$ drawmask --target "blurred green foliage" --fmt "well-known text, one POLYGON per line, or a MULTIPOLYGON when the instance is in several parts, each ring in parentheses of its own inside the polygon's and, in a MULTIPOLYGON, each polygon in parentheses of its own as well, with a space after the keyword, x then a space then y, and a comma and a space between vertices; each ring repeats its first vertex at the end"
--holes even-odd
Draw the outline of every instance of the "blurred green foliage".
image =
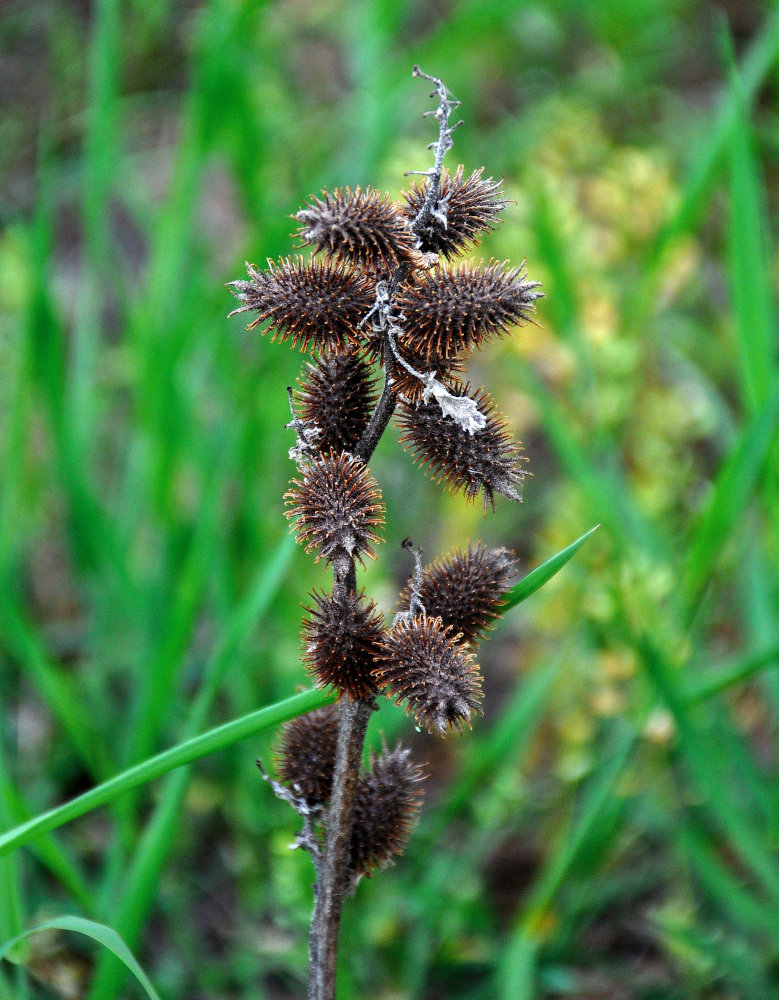
MULTIPOLYGON (((494 518, 436 491, 387 434, 372 464, 388 505, 387 543, 363 579, 388 611, 410 567, 399 540, 410 534, 430 559, 474 537, 516 548, 527 571, 600 521, 602 528, 557 578, 507 619, 483 652, 487 713, 471 735, 441 744, 417 733, 401 713, 383 707, 371 732, 410 740, 431 775, 423 821, 398 867, 360 885, 344 916, 341 998, 767 998, 779 995, 779 792, 775 727, 779 710, 779 375, 776 312, 778 14, 771 4, 633 0, 514 2, 213 2, 10 0, 0 12, 0 685, 0 825, 8 828, 215 724, 291 695, 305 681, 298 650, 299 602, 326 578, 288 540, 281 499, 289 476, 286 388, 298 375, 300 356, 244 332, 223 286, 244 264, 291 252, 289 213, 324 186, 369 184, 399 193, 405 171, 428 167, 427 90, 410 76, 413 63, 447 80, 465 119, 448 162, 503 177, 512 204, 480 253, 520 263, 546 285, 538 322, 479 356, 475 368, 525 442, 532 472, 522 508, 501 503, 494 518)), ((0 860, 0 940, 62 913, 77 913, 117 929, 165 998, 302 997, 312 874, 308 858, 288 851, 296 820, 259 780, 253 758, 271 759, 271 736, 236 745, 0 860)), ((0 998, 136 996, 118 965, 65 936, 34 945, 27 970, 0 968, 0 998)))

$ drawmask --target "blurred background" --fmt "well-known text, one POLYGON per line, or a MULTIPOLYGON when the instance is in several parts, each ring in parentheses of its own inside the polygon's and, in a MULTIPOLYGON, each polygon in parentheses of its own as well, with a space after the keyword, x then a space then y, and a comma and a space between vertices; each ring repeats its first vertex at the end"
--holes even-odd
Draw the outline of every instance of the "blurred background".
MULTIPOLYGON (((502 178, 511 204, 475 256, 522 262, 545 289, 537 323, 476 355, 470 379, 488 387, 526 447, 531 473, 521 507, 498 499, 495 515, 441 493, 402 452, 391 429, 371 464, 388 506, 386 541, 361 581, 388 613, 411 568, 399 542, 409 535, 430 560, 472 539, 515 548, 524 574, 594 525, 602 526, 551 584, 509 614, 481 650, 486 710, 469 735, 435 742, 390 706, 375 715, 368 742, 402 737, 429 771, 423 820, 397 866, 362 884, 345 909, 339 997, 384 1000, 508 998, 774 998, 779 996, 779 791, 775 732, 779 703, 779 367, 776 348, 779 15, 772 3, 618 0, 290 2, 129 0, 6 0, 0 12, 0 827, 10 827, 207 728, 288 696, 308 683, 299 656, 300 603, 328 577, 290 541, 281 498, 291 474, 286 389, 298 377, 302 356, 245 330, 223 283, 292 250, 290 213, 325 186, 370 184, 399 196, 406 172, 430 166, 429 84, 411 78, 413 63, 445 79, 465 119, 446 162, 502 178)), ((91 917, 119 930, 164 998, 290 1000, 304 996, 312 874, 308 857, 289 850, 298 820, 258 777, 254 759, 273 760, 269 732, 119 799, 0 861, 0 940, 64 912, 91 917)), ((140 988, 83 937, 53 934, 33 937, 24 969, 0 968, 0 998, 135 998, 140 988)))

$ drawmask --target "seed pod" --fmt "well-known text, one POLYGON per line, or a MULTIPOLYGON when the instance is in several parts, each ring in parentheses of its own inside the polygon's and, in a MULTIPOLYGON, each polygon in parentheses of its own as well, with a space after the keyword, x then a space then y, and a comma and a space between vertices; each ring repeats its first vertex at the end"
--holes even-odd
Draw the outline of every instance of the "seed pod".
POLYGON ((330 564, 340 551, 362 562, 363 555, 376 558, 370 543, 381 541, 374 529, 382 525, 384 511, 379 488, 362 461, 344 453, 331 452, 313 461, 304 468, 302 480, 292 480, 291 488, 285 495, 285 500, 290 508, 286 513, 287 517, 295 520, 292 526, 299 543, 306 546, 306 552, 319 550, 315 563, 323 558, 330 564))
POLYGON ((302 621, 303 659, 321 687, 332 687, 354 699, 370 699, 378 690, 372 673, 383 636, 383 618, 373 601, 367 602, 363 595, 342 590, 336 594, 312 593, 313 607, 305 609, 308 616, 302 621))
POLYGON ((428 617, 440 617, 445 625, 462 634, 461 641, 472 643, 481 639, 499 616, 503 596, 509 588, 515 572, 516 560, 513 553, 503 548, 488 549, 480 543, 469 545, 466 552, 458 551, 436 561, 424 568, 418 587, 409 583, 400 596, 400 611, 409 611, 412 592, 414 592, 428 617))
POLYGON ((338 712, 335 706, 330 705, 292 719, 283 726, 280 741, 276 750, 276 769, 281 781, 285 782, 310 805, 322 804, 329 800, 331 794, 338 733, 338 712))
POLYGON ((485 268, 469 264, 453 270, 439 267, 420 274, 417 280, 405 288, 398 299, 398 307, 404 317, 404 340, 411 349, 427 358, 451 359, 480 346, 488 340, 506 333, 510 328, 530 321, 536 299, 542 296, 539 282, 526 281, 525 266, 504 270, 502 264, 494 262, 485 268))
POLYGON ((297 234, 303 242, 335 258, 347 261, 359 268, 374 272, 388 272, 399 265, 417 263, 418 255, 414 247, 415 240, 407 221, 400 209, 386 196, 374 189, 357 187, 354 191, 347 187, 345 191, 338 189, 331 194, 325 191, 321 199, 314 197, 309 205, 299 210, 294 217, 302 224, 297 234))
MULTIPOLYGON (((435 400, 420 402, 415 406, 401 400, 400 407, 401 442, 412 454, 416 463, 428 468, 435 482, 443 482, 453 491, 463 490, 467 500, 472 501, 482 490, 485 511, 488 503, 494 508, 494 493, 500 493, 512 500, 522 500, 515 486, 521 487, 525 474, 522 464, 525 460, 521 446, 512 439, 506 423, 496 410, 488 394, 483 389, 470 396, 487 422, 482 428, 471 433, 450 417, 444 417, 441 408, 435 400)), ((469 397, 469 386, 457 385, 452 391, 469 397)))
POLYGON ((371 768, 360 775, 355 791, 350 853, 350 865, 355 875, 361 875, 387 867, 395 857, 403 853, 412 829, 421 808, 422 792, 418 786, 424 776, 420 768, 411 762, 409 750, 399 744, 391 752, 385 747, 381 755, 371 754, 371 768))
POLYGON ((471 726, 471 712, 477 710, 482 699, 481 678, 473 656, 461 642, 461 636, 439 618, 416 616, 398 619, 385 639, 374 675, 378 684, 389 689, 391 696, 413 714, 419 725, 442 736, 454 728, 461 730, 464 724, 471 726))
POLYGON ((368 364, 354 352, 323 355, 315 365, 309 364, 307 377, 300 385, 297 402, 304 424, 317 428, 322 432, 316 439, 316 445, 320 453, 348 451, 357 445, 367 425, 376 402, 375 382, 368 364))
MULTIPOLYGON (((483 168, 478 169, 465 180, 463 166, 459 165, 453 177, 444 169, 441 178, 438 198, 432 209, 432 213, 417 230, 420 241, 419 249, 425 253, 436 253, 450 259, 461 254, 473 244, 479 234, 495 229, 499 214, 509 202, 499 194, 502 182, 482 178, 483 168)), ((403 206, 404 213, 411 222, 417 217, 426 197, 426 187, 412 183, 412 189, 403 195, 408 205, 403 206)))
POLYGON ((250 281, 235 281, 228 284, 232 294, 243 303, 229 315, 255 310, 259 315, 246 329, 250 330, 268 320, 267 332, 273 333, 272 339, 282 341, 291 340, 291 346, 307 350, 312 346, 319 350, 342 350, 359 339, 357 327, 374 301, 374 292, 367 278, 341 264, 298 259, 282 259, 277 265, 269 261, 269 271, 262 271, 247 263, 250 281))

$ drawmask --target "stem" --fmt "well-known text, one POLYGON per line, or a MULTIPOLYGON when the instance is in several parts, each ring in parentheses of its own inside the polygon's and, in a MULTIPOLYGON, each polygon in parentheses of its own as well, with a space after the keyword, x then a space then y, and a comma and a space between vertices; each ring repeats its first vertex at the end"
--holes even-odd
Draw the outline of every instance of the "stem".
POLYGON ((315 890, 315 900, 309 939, 309 972, 308 1000, 334 1000, 338 939, 343 899, 352 886, 352 877, 348 865, 354 795, 360 768, 364 741, 368 722, 374 708, 373 702, 351 699, 344 695, 339 706, 339 732, 331 802, 327 818, 325 849, 315 890))
MULTIPOLYGON (((315 897, 309 939, 309 969, 308 1000, 334 1000, 339 932, 343 900, 355 883, 349 864, 354 797, 361 766, 363 749, 368 722, 375 707, 374 700, 355 700, 343 695, 339 705, 339 727, 331 799, 326 819, 324 852, 315 859, 317 878, 314 889, 315 897)), ((367 463, 389 422, 396 404, 396 393, 392 390, 390 376, 392 361, 389 357, 385 364, 385 386, 370 421, 354 454, 367 463)), ((345 551, 333 561, 334 592, 356 592, 356 573, 354 561, 345 551)))
MULTIPOLYGON (((334 1000, 339 931, 343 900, 353 886, 353 877, 349 864, 354 797, 361 766, 363 749, 368 722, 375 706, 373 700, 353 700, 345 695, 339 703, 339 728, 331 799, 326 821, 324 853, 317 859, 316 871, 315 899, 309 938, 309 975, 308 1000, 334 1000)), ((345 551, 333 561, 334 594, 340 591, 356 592, 356 575, 354 561, 345 551)))
POLYGON ((393 414, 397 401, 397 396, 391 386, 391 375, 392 363, 389 357, 385 363, 385 381, 381 395, 369 422, 355 451, 355 456, 360 458, 367 464, 387 426, 393 414))

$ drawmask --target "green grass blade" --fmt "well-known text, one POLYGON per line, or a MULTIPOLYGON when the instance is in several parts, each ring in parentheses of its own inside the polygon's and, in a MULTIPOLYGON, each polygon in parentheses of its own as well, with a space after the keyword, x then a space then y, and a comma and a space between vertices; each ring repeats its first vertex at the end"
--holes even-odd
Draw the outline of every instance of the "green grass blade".
POLYGON ((628 760, 636 740, 636 732, 632 730, 624 733, 591 782, 581 809, 568 835, 562 838, 559 848, 552 854, 532 889, 529 899, 518 918, 514 930, 502 952, 496 972, 496 986, 500 991, 497 995, 503 1000, 514 1000, 516 994, 510 985, 518 968, 523 970, 523 995, 531 996, 532 972, 526 961, 534 956, 542 938, 541 928, 555 895, 594 831, 610 800, 614 787, 628 760))
MULTIPOLYGON (((742 561, 737 576, 739 590, 742 594, 745 643, 753 650, 765 650, 775 646, 779 633, 779 607, 777 603, 777 575, 775 554, 779 551, 779 516, 766 526, 764 518, 755 511, 749 521, 747 529, 748 537, 742 561)), ((772 702, 774 718, 779 717, 779 670, 773 669, 762 675, 761 682, 772 702)), ((763 494, 771 490, 770 478, 766 476, 763 494)), ((779 490, 775 495, 779 500, 779 490)))
POLYGON ((757 829, 741 808, 722 792, 727 786, 723 763, 715 741, 696 725, 682 691, 680 680, 658 650, 645 637, 638 640, 642 661, 649 677, 673 716, 679 732, 680 755, 691 781, 699 793, 703 795, 706 809, 729 839, 731 848, 762 884, 773 903, 775 918, 779 913, 779 864, 757 829))
POLYGON ((204 725, 207 714, 227 671, 237 658, 252 631, 260 624, 269 612, 289 567, 296 548, 295 536, 289 534, 280 541, 275 551, 257 573, 246 597, 235 610, 228 621, 218 647, 206 668, 202 691, 192 709, 185 731, 186 735, 192 735, 204 725))
POLYGON ((71 742, 79 757, 93 776, 99 779, 110 773, 110 765, 101 740, 78 693, 72 677, 55 666, 49 659, 32 625, 25 619, 11 594, 7 592, 5 604, 5 639, 10 649, 21 664, 23 673, 29 678, 71 742))
POLYGON ((174 693, 178 668, 189 642, 209 581, 213 553, 218 542, 219 521, 217 513, 226 479, 225 471, 231 467, 236 454, 234 437, 220 446, 219 454, 208 474, 209 486, 201 504, 197 524, 187 552, 176 575, 175 593, 160 641, 141 682, 142 688, 129 756, 125 764, 145 758, 152 750, 174 693))
MULTIPOLYGON (((566 248, 561 241, 559 220, 554 217, 553 206, 541 183, 535 183, 531 190, 533 213, 533 228, 538 244, 538 252, 546 264, 550 274, 551 287, 544 286, 545 297, 544 306, 556 333, 573 346, 580 361, 587 361, 588 355, 580 327, 580 305, 573 268, 569 264, 566 248)), ((586 374, 591 377, 591 371, 586 374)))
POLYGON ((165 775, 169 772, 234 744, 296 716, 322 706, 333 700, 335 696, 316 689, 311 689, 223 724, 171 748, 128 769, 74 799, 0 835, 0 856, 28 843, 39 834, 53 830, 110 802, 123 793, 165 775))
POLYGON ((756 961, 751 944, 735 935, 714 935, 707 926, 691 926, 684 916, 660 910, 652 917, 660 939, 665 939, 668 951, 686 955, 687 964, 707 970, 708 978, 729 983, 731 988, 728 992, 729 996, 747 997, 751 1000, 776 1000, 775 981, 770 986, 766 978, 766 970, 760 967, 760 960, 756 961))
MULTIPOLYGON (((776 348, 777 318, 774 287, 770 277, 774 255, 765 221, 768 217, 768 209, 742 87, 733 58, 731 78, 738 111, 735 119, 730 148, 730 205, 728 235, 730 287, 740 363, 741 396, 744 410, 752 416, 767 403, 773 390, 779 389, 779 359, 776 348)), ((774 524, 779 523, 779 501, 775 489, 765 488, 760 493, 774 524)), ((769 461, 766 479, 772 483, 779 481, 779 451, 775 447, 769 461)))
POLYGON ((667 261, 667 252, 679 238, 693 230, 709 207, 713 189, 727 160, 732 131, 743 106, 751 106, 772 70, 779 55, 779 8, 774 5, 767 17, 763 29, 751 46, 740 66, 741 95, 731 86, 724 91, 719 107, 710 126, 700 140, 698 151, 690 166, 679 204, 659 233, 642 263, 642 276, 629 300, 625 312, 634 328, 643 329, 648 318, 657 307, 656 290, 667 261))
POLYGON ((504 611, 514 607, 528 598, 550 580, 570 560, 589 537, 599 528, 597 524, 564 549, 548 559, 542 564, 528 574, 507 592, 503 607, 504 611))
POLYGON ((538 953, 540 949, 539 943, 522 930, 511 943, 509 948, 503 953, 496 977, 496 996, 502 1000, 535 1000, 537 995, 535 986, 537 971, 538 953))
MULTIPOLYGON (((24 913, 21 889, 21 874, 19 870, 19 858, 8 857, 0 861, 0 936, 17 935, 24 925, 24 913)), ((8 792, 11 785, 3 741, 0 739, 0 821, 6 824, 11 820, 11 812, 8 802, 8 792)), ((0 712, 5 713, 5 705, 0 703, 0 712)))
POLYGON ((693 705, 698 704, 715 695, 723 692, 754 677, 766 668, 779 665, 779 645, 774 645, 768 648, 734 660, 710 675, 688 685, 685 694, 688 704, 693 705))
POLYGON ((25 309, 23 325, 31 386, 39 394, 53 440, 53 453, 58 485, 66 501, 68 538, 78 568, 89 571, 99 571, 103 584, 109 584, 111 600, 131 613, 134 609, 135 587, 127 569, 128 562, 115 530, 92 487, 87 470, 85 450, 78 442, 74 425, 68 414, 67 375, 68 338, 50 286, 50 275, 55 269, 52 258, 54 203, 53 189, 58 179, 47 165, 43 165, 40 178, 41 195, 30 242, 32 283, 25 309))
POLYGON ((545 914, 564 880, 593 831, 629 758, 636 741, 636 732, 632 730, 622 734, 612 752, 606 759, 598 773, 594 775, 579 814, 572 828, 548 862, 534 886, 527 904, 518 922, 518 928, 532 933, 542 923, 545 914))
POLYGON ((755 157, 748 123, 738 80, 734 79, 734 99, 737 109, 730 145, 730 159, 731 175, 729 232, 730 284, 741 364, 742 393, 748 412, 754 413, 764 404, 777 380, 776 334, 777 320, 772 295, 772 286, 767 277, 770 273, 772 255, 763 221, 767 216, 763 193, 758 182, 758 164, 755 157))
POLYGON ((592 515, 605 525, 616 544, 625 548, 634 547, 652 554, 663 554, 662 537, 656 525, 642 513, 633 497, 617 458, 616 449, 612 446, 608 451, 597 451, 580 441, 572 428, 574 422, 540 379, 526 366, 522 371, 528 390, 536 398, 544 428, 557 455, 571 479, 577 483, 588 501, 592 515))
MULTIPOLYGON (((74 861, 54 837, 43 835, 33 844, 31 849, 42 865, 49 869, 50 873, 68 890, 87 915, 93 915, 95 903, 94 893, 74 861)), ((5 804, 5 813, 2 817, 4 829, 10 828, 11 824, 22 825, 32 818, 26 804, 16 789, 7 781, 0 793, 5 804)))
POLYGON ((570 346, 577 359, 578 376, 573 387, 577 404, 581 405, 584 398, 597 391, 591 346, 583 333, 580 298, 569 248, 565 244, 561 235, 564 230, 557 215, 559 207, 547 193, 542 178, 532 181, 529 193, 533 210, 533 229, 538 246, 538 253, 547 266, 548 274, 545 285, 544 311, 557 335, 570 346))
POLYGON ((718 114, 701 145, 699 154, 690 171, 681 202, 672 217, 659 234, 647 265, 647 278, 653 283, 665 250, 674 240, 694 227, 708 206, 712 188, 729 147, 733 128, 744 102, 751 104, 773 68, 779 53, 779 9, 774 5, 767 18, 764 29, 752 45, 743 62, 741 69, 742 95, 736 94, 731 86, 724 94, 718 114))
MULTIPOLYGON (((496 835, 496 825, 505 822, 505 813, 495 803, 502 795, 497 789, 491 794, 490 789, 496 777, 507 765, 512 769, 522 769, 549 700, 551 688, 566 658, 561 654, 552 662, 539 667, 532 675, 520 679, 505 709, 492 727, 479 728, 477 738, 464 763, 463 771, 443 801, 428 818, 424 813, 420 828, 415 834, 414 867, 405 878, 406 893, 414 895, 416 930, 404 951, 403 988, 410 998, 424 996, 424 965, 433 941, 440 936, 446 916, 441 910, 440 901, 454 877, 467 880, 476 879, 484 857, 485 843, 496 835), (477 798, 492 818, 489 822, 463 827, 464 836, 452 845, 452 850, 442 851, 442 844, 452 842, 448 832, 452 824, 465 815, 477 798)), ((520 822, 515 810, 510 820, 512 824, 520 822)))
POLYGON ((70 363, 68 367, 67 402, 69 429, 81 454, 91 454, 98 380, 95 375, 99 361, 101 319, 103 295, 101 284, 112 272, 110 228, 106 223, 112 186, 119 157, 119 140, 124 132, 117 125, 116 100, 120 62, 119 56, 121 33, 119 0, 100 0, 95 6, 88 62, 88 88, 87 121, 83 156, 82 209, 87 264, 81 277, 77 321, 73 330, 70 363))
POLYGON ((685 853, 694 873, 707 895, 718 902, 722 910, 735 918, 742 928, 774 937, 776 927, 775 916, 743 882, 742 878, 728 870, 717 844, 712 843, 708 835, 709 831, 698 828, 688 818, 679 832, 676 843, 685 853))
POLYGON ((111 928, 103 924, 77 916, 67 915, 49 920, 0 945, 0 960, 5 959, 11 961, 24 961, 24 953, 20 946, 32 935, 47 930, 60 930, 78 933, 86 936, 109 950, 126 966, 143 988, 150 1000, 160 1000, 159 996, 146 975, 120 936, 111 928))
MULTIPOLYGON (((31 349, 28 324, 17 323, 15 335, 4 332, 3 336, 8 338, 6 359, 4 363, 4 379, 7 411, 2 416, 2 432, 0 436, 0 579, 6 574, 11 575, 18 537, 21 514, 26 505, 22 490, 23 477, 21 473, 25 466, 25 450, 31 422, 31 402, 29 389, 31 349)), ((42 205, 37 212, 39 217, 47 211, 42 205)), ((46 231, 42 236, 47 244, 50 235, 46 231)), ((51 228, 47 222, 45 229, 51 228)))
POLYGON ((775 389, 766 403, 749 424, 719 471, 710 502, 700 519, 688 551, 682 590, 688 618, 694 613, 704 592, 715 563, 724 546, 741 523, 761 471, 779 434, 779 389, 775 389))

